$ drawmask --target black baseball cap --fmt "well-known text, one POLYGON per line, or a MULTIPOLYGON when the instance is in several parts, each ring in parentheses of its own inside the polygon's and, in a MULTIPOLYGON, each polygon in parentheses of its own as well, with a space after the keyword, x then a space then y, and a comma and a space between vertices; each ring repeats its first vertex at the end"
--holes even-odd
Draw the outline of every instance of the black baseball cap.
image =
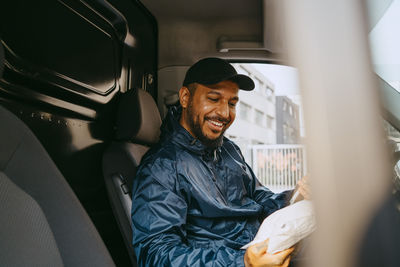
POLYGON ((239 89, 250 91, 254 89, 255 85, 252 79, 246 75, 238 74, 234 67, 229 63, 225 60, 218 58, 205 58, 200 60, 196 63, 190 67, 186 73, 184 81, 182 86, 186 86, 192 83, 197 83, 205 85, 210 85, 218 83, 222 81, 229 80, 234 82, 238 84, 239 89))

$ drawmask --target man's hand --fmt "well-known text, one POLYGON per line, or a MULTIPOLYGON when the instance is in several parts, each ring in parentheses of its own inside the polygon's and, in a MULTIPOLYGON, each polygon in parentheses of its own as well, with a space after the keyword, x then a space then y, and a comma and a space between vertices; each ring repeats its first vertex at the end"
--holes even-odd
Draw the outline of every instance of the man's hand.
POLYGON ((297 186, 300 194, 302 195, 304 199, 309 200, 311 199, 311 189, 309 183, 308 176, 304 176, 301 180, 298 181, 297 186))
POLYGON ((293 247, 275 254, 268 254, 267 252, 269 239, 264 241, 264 242, 252 245, 253 246, 248 247, 244 256, 244 262, 246 267, 285 267, 289 266, 289 263, 291 258, 290 254, 292 253, 294 249, 293 247))

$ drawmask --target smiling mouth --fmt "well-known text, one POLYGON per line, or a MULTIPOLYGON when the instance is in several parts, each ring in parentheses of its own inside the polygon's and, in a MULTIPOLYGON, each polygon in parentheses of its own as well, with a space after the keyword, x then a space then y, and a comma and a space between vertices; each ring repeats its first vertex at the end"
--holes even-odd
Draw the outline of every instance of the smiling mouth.
POLYGON ((209 121, 210 123, 215 126, 219 127, 223 127, 224 125, 224 123, 216 121, 210 120, 209 121))
POLYGON ((210 120, 211 119, 207 120, 207 121, 211 127, 210 127, 214 132, 218 132, 222 130, 224 128, 225 124, 225 123, 218 121, 214 120, 210 120))

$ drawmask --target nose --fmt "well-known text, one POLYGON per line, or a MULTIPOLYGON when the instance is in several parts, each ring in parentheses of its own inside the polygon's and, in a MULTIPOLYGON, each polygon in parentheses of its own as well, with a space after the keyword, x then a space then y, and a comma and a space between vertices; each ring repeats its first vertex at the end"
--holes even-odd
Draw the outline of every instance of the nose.
POLYGON ((217 115, 225 119, 228 119, 229 115, 229 104, 227 103, 220 103, 220 105, 218 105, 218 107, 216 111, 217 115))

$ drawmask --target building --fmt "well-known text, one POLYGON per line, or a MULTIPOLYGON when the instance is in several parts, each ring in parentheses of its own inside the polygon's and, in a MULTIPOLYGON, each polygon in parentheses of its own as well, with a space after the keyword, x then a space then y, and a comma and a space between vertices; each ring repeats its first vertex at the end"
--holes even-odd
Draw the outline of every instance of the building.
POLYGON ((276 144, 297 144, 301 143, 300 134, 300 117, 299 106, 286 96, 276 96, 276 144))
POLYGON ((248 148, 249 145, 260 144, 276 144, 275 96, 274 86, 264 75, 249 64, 233 64, 239 73, 247 75, 253 79, 255 83, 255 89, 250 92, 239 90, 239 103, 237 104, 236 115, 236 120, 227 131, 225 135, 239 145, 246 158, 250 158, 245 154, 249 153, 248 148))

